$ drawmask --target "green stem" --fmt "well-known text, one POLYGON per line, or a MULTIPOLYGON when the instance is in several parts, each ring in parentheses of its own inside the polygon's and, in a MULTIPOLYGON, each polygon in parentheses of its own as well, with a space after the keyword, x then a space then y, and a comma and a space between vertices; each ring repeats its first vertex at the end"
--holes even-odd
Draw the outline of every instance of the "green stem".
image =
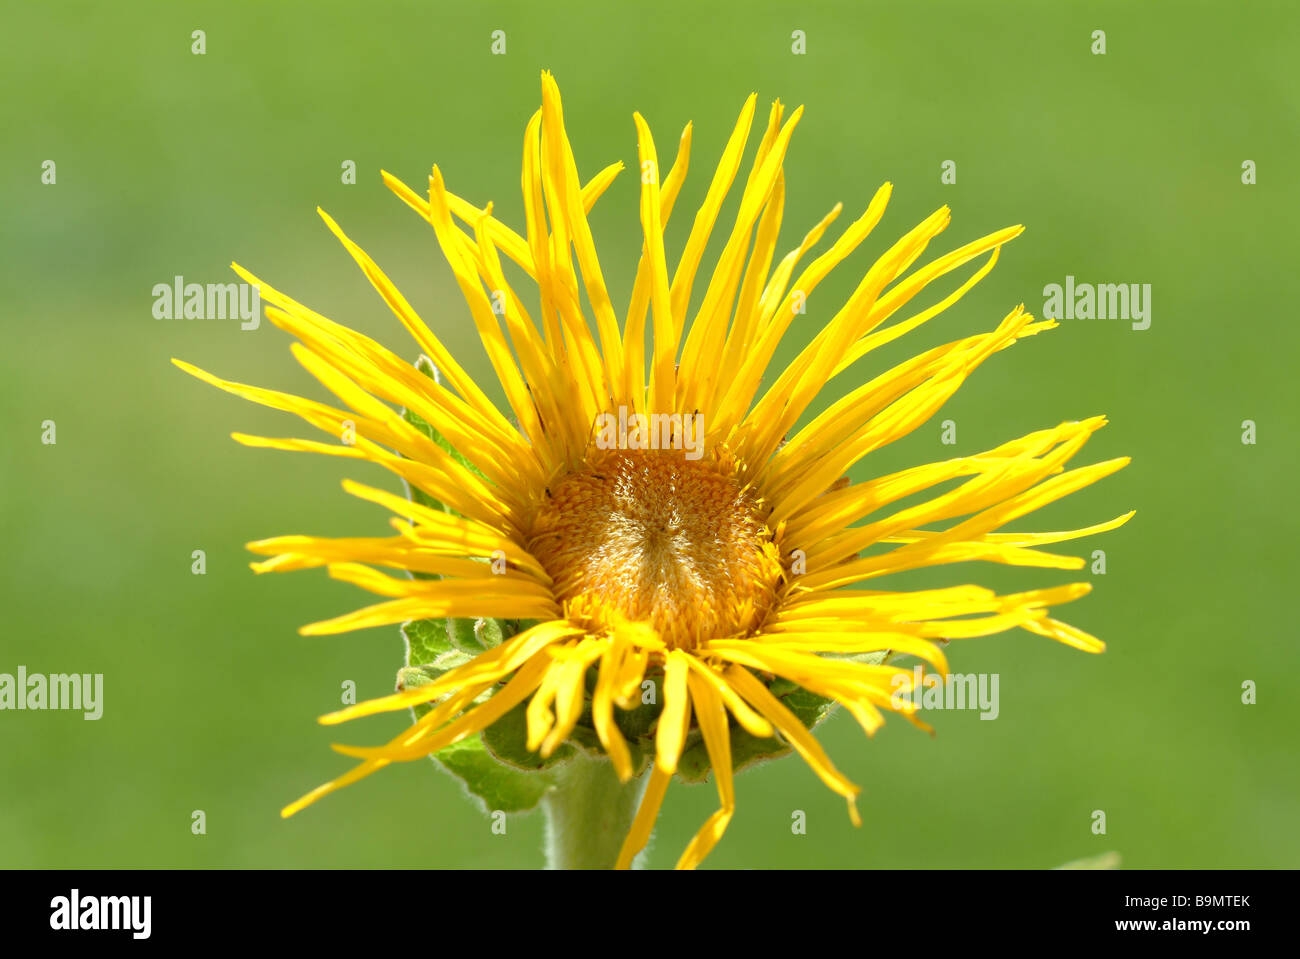
POLYGON ((547 820, 546 845, 548 869, 608 869, 613 867, 632 823, 646 785, 646 776, 625 783, 620 782, 610 762, 603 758, 589 758, 580 750, 566 763, 551 770, 557 785, 543 800, 547 820))

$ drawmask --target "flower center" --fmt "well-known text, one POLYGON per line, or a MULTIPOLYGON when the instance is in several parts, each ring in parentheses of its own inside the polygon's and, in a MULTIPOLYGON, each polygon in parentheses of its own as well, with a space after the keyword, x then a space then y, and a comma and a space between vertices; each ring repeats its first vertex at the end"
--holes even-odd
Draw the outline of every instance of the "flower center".
POLYGON ((650 623, 670 646, 691 649, 707 639, 744 634, 756 627, 771 605, 783 572, 771 534, 761 516, 757 497, 737 484, 728 471, 704 460, 687 460, 679 451, 607 451, 581 470, 569 474, 552 487, 533 524, 529 547, 552 579, 567 617, 597 628, 623 618, 650 623))

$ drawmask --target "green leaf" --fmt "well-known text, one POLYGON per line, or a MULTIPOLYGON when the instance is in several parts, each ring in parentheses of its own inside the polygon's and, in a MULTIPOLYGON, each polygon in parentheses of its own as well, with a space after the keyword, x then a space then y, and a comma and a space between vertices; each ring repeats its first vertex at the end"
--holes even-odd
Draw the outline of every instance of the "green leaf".
POLYGON ((477 655, 500 644, 516 633, 507 621, 490 618, 449 618, 444 621, 448 640, 455 648, 472 655, 477 655))
POLYGON ((449 618, 445 620, 448 638, 454 647, 471 655, 476 655, 484 651, 484 647, 477 638, 475 628, 475 619, 457 619, 449 618))
MULTIPOLYGON (((546 762, 525 750, 522 738, 523 706, 494 723, 484 734, 476 734, 433 753, 430 759, 460 779, 467 792, 482 803, 487 811, 521 812, 533 808, 553 785, 552 777, 540 771, 573 754, 572 747, 565 746, 546 762), (491 738, 496 749, 489 751, 484 743, 484 735, 491 738)), ((398 689, 418 687, 465 663, 525 628, 520 622, 483 618, 441 618, 410 621, 401 628, 407 647, 406 666, 398 672, 398 689)), ((402 417, 477 476, 484 475, 417 412, 403 408, 402 417)), ((407 498, 428 508, 454 513, 447 505, 407 482, 407 498)), ((428 357, 419 356, 414 367, 436 382, 440 378, 428 357)), ((434 707, 428 703, 412 708, 417 719, 434 707)), ((411 573, 419 579, 440 579, 436 574, 411 573)))
MULTIPOLYGON (((408 409, 403 409, 402 414, 408 423, 420 430, 448 453, 460 464, 481 478, 484 474, 471 462, 450 444, 441 433, 418 414, 408 409)), ((414 364, 415 368, 435 382, 441 382, 435 366, 428 357, 421 355, 414 364)))
MULTIPOLYGON (((468 737, 431 755, 432 760, 461 780, 466 791, 482 803, 487 811, 521 812, 533 808, 553 785, 552 778, 539 771, 573 754, 572 747, 565 746, 546 762, 523 748, 522 734, 523 710, 521 706, 485 731, 495 744, 494 752, 486 749, 483 733, 468 737)), ((401 628, 407 647, 406 666, 398 673, 398 688, 411 688, 425 684, 508 638, 527 626, 514 621, 492 619, 444 618, 410 621, 401 628)), ((402 417, 477 476, 484 475, 417 412, 403 408, 402 417)), ((442 502, 410 483, 406 483, 408 499, 423 506, 450 513, 454 512, 442 502)), ((437 383, 437 370, 427 357, 419 357, 414 366, 437 383)), ((433 707, 425 703, 412 709, 417 719, 433 707)), ((436 574, 412 573, 419 579, 439 579, 436 574)))
MULTIPOLYGON (((403 477, 403 481, 408 499, 417 504, 433 510, 444 512, 453 512, 441 502, 413 485, 403 477)), ((440 578, 437 574, 427 573, 419 571, 411 571, 412 577, 420 579, 436 579, 440 578)))
MULTIPOLYGON (((482 478, 483 473, 472 463, 450 444, 442 434, 416 412, 404 407, 400 413, 406 421, 436 443, 460 464, 482 478)), ((414 502, 432 509, 450 513, 454 512, 447 505, 404 479, 408 498, 414 502)), ((436 369, 429 358, 422 355, 415 362, 415 368, 435 382, 440 382, 436 369)), ((436 578, 429 575, 416 573, 417 578, 436 578)))
POLYGON ((508 624, 502 620, 490 618, 479 618, 474 623, 474 637, 483 649, 489 649, 497 646, 515 633, 509 630, 508 624))
MULTIPOLYGON (((738 773, 751 766, 787 755, 792 752, 792 748, 776 736, 764 738, 754 736, 730 720, 729 729, 730 733, 733 771, 738 773)), ((805 727, 811 729, 825 719, 837 705, 834 701, 809 692, 786 680, 778 680, 771 684, 771 690, 805 727)), ((705 781, 711 765, 707 749, 699 732, 695 729, 688 737, 678 764, 678 774, 685 782, 698 783, 705 781)))
POLYGON ((823 653, 828 658, 836 658, 872 665, 882 665, 893 655, 891 650, 882 650, 862 653, 847 653, 843 654, 823 653))
POLYGON ((500 718, 482 733, 483 743, 489 753, 501 762, 522 770, 537 772, 573 757, 574 748, 566 743, 562 745, 549 757, 544 758, 537 752, 529 751, 526 745, 527 737, 526 704, 521 703, 500 718))
POLYGON ((467 792, 483 804, 485 811, 524 812, 533 809, 552 786, 551 778, 543 772, 526 772, 501 763, 485 749, 480 735, 474 735, 439 751, 431 757, 460 780, 467 792))
MULTIPOLYGON (((397 690, 416 688, 431 682, 447 672, 469 662, 473 657, 458 650, 451 650, 438 655, 432 662, 404 667, 398 671, 397 690)), ((420 706, 417 715, 422 715, 430 706, 420 706)))
MULTIPOLYGON (((632 710, 614 709, 615 723, 624 736, 631 742, 636 742, 650 739, 663 707, 657 695, 653 703, 640 702, 632 710)), ((662 689, 662 668, 653 667, 647 671, 644 679, 653 682, 656 692, 662 689)))
MULTIPOLYGON (((522 764, 506 765, 485 748, 482 735, 476 734, 432 754, 430 759, 459 779, 468 793, 482 803, 486 811, 522 812, 533 809, 552 785, 551 778, 543 772, 525 772, 522 764)), ((449 634, 448 623, 470 623, 470 620, 449 620, 444 618, 412 621, 403 625, 402 630, 407 642, 407 666, 398 671, 398 689, 414 688, 432 681, 439 676, 472 660, 475 653, 457 648, 449 634)), ((412 709, 417 720, 433 707, 428 704, 420 704, 412 709)), ((564 746, 551 760, 558 761, 572 754, 572 747, 564 746)), ((494 736, 498 725, 513 716, 513 711, 486 731, 494 736)), ((530 767, 535 770, 552 763, 530 767)), ((522 714, 522 706, 515 711, 522 714)))
POLYGON ((535 619, 520 619, 510 620, 499 620, 503 630, 503 638, 509 638, 534 627, 540 624, 543 620, 535 619))
MULTIPOLYGON (((485 747, 481 735, 476 734, 433 753, 431 760, 461 780, 466 791, 482 803, 486 811, 522 812, 533 808, 552 785, 550 778, 541 772, 526 772, 498 761, 485 747)), ((398 689, 414 688, 432 681, 441 675, 470 661, 473 655, 448 646, 429 662, 406 666, 398 672, 398 689)), ((411 641, 409 634, 414 633, 417 639, 437 634, 437 624, 444 624, 442 635, 445 643, 445 620, 424 620, 406 624, 402 630, 408 637, 408 657, 418 650, 426 652, 432 648, 431 644, 411 641)), ((419 704, 412 709, 417 720, 433 708, 430 704, 419 704)))
MULTIPOLYGON (((730 727, 733 770, 737 773, 757 763, 782 757, 793 751, 790 747, 775 737, 763 739, 754 736, 733 723, 730 727)), ((701 735, 697 729, 689 734, 678 764, 678 774, 683 781, 690 783, 700 783, 705 781, 711 769, 711 762, 701 735)))
POLYGON ((407 645, 406 666, 420 666, 435 662, 439 656, 453 651, 454 647, 447 633, 447 619, 426 619, 406 622, 400 629, 407 645))
POLYGON ((568 742, 579 747, 589 754, 600 757, 605 756, 605 751, 597 735, 590 726, 590 713, 589 708, 583 711, 587 724, 583 725, 581 720, 570 734, 568 742))
POLYGON ((800 721, 805 727, 810 729, 824 720, 836 705, 834 701, 800 688, 781 697, 781 701, 800 721))
MULTIPOLYGON (((809 730, 827 719, 840 705, 836 702, 809 692, 790 680, 778 677, 769 685, 769 690, 786 704, 800 719, 809 730)), ((885 664, 894 655, 890 649, 863 653, 842 654, 828 653, 820 654, 826 657, 873 665, 885 664)))

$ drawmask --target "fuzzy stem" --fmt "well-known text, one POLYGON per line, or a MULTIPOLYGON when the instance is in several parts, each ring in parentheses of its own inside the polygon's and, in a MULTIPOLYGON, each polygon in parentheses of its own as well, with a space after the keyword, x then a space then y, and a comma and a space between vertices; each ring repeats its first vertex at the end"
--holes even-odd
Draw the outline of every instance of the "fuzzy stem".
POLYGON ((611 869, 615 864, 620 850, 634 818, 646 785, 646 776, 625 783, 620 782, 610 762, 603 758, 589 758, 580 749, 572 759, 553 770, 557 785, 543 800, 547 820, 546 847, 548 869, 611 869))

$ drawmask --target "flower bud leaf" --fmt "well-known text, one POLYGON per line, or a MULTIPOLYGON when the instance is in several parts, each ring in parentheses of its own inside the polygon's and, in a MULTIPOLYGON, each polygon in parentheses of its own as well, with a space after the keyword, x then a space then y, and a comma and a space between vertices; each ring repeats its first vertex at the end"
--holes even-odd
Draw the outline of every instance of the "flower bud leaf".
POLYGON ((450 641, 455 648, 472 656, 482 653, 485 648, 480 642, 476 634, 474 619, 460 619, 446 618, 447 635, 450 641))
POLYGON ((509 624, 501 620, 490 618, 480 618, 474 621, 474 636, 476 640, 483 649, 489 649, 497 646, 514 634, 509 624))

